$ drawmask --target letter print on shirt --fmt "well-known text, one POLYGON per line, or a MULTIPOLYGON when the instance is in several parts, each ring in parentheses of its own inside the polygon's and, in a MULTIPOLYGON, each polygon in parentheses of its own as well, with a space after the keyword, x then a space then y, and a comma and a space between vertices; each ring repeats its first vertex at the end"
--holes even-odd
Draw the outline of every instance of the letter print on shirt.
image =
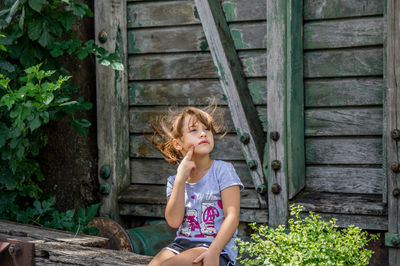
POLYGON ((215 205, 215 201, 213 202, 203 202, 202 205, 202 213, 200 227, 201 232, 204 237, 216 237, 217 231, 215 227, 214 221, 216 217, 219 217, 219 213, 218 209, 213 205, 215 205))
POLYGON ((186 211, 186 215, 184 218, 184 222, 182 223, 182 227, 180 231, 180 235, 183 236, 189 237, 193 231, 200 228, 199 224, 197 220, 197 211, 195 210, 190 209, 186 211))

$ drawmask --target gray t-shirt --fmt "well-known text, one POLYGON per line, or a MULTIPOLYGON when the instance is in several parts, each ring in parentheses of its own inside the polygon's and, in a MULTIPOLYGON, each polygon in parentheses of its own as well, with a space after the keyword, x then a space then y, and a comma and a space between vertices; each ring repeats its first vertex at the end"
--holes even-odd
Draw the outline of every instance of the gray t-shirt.
MULTIPOLYGON (((185 198, 185 214, 184 219, 177 232, 177 238, 184 238, 193 241, 201 241, 212 242, 216 236, 224 219, 223 207, 221 197, 221 191, 231 186, 239 185, 241 191, 244 188, 232 164, 224 161, 214 160, 212 165, 206 174, 202 177, 200 181, 196 183, 186 183, 185 198)), ((230 259, 234 262, 238 251, 231 248, 235 245, 237 229, 231 240, 228 242, 223 251, 226 252, 230 259)), ((166 193, 168 198, 171 194, 176 175, 168 177, 166 193)))

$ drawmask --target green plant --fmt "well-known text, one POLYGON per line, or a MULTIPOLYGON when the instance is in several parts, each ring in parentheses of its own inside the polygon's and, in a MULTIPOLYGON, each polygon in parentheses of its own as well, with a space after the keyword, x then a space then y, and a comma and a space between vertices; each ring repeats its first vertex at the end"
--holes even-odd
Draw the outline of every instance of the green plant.
POLYGON ((327 222, 321 220, 320 216, 310 212, 309 217, 301 218, 299 213, 303 210, 302 206, 297 206, 291 205, 291 214, 293 218, 289 219, 289 227, 287 230, 284 225, 273 228, 262 225, 258 227, 253 223, 250 227, 257 232, 251 235, 251 241, 236 240, 239 252, 238 260, 245 265, 367 265, 374 251, 364 248, 368 242, 379 237, 378 235, 371 235, 368 239, 368 233, 352 225, 344 229, 338 229, 335 218, 327 222))

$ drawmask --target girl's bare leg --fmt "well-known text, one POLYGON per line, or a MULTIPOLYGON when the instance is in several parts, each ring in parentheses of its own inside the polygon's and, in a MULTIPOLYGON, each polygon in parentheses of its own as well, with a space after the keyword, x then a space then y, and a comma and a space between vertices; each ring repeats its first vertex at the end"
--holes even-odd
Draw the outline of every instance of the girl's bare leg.
POLYGON ((169 250, 165 249, 163 249, 155 256, 149 264, 149 266, 157 266, 161 265, 161 263, 167 260, 172 257, 176 256, 176 254, 169 250))
POLYGON ((193 248, 185 251, 166 260, 161 263, 161 266, 186 266, 190 265, 203 266, 202 262, 195 264, 191 262, 198 257, 201 254, 207 250, 208 249, 200 248, 193 248))

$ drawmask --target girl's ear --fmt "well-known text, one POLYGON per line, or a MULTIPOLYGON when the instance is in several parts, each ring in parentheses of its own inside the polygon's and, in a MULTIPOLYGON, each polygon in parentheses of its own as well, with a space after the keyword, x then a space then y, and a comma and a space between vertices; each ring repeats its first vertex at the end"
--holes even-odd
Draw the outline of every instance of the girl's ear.
POLYGON ((182 147, 178 140, 177 139, 173 139, 172 142, 173 145, 176 150, 181 151, 182 147))

